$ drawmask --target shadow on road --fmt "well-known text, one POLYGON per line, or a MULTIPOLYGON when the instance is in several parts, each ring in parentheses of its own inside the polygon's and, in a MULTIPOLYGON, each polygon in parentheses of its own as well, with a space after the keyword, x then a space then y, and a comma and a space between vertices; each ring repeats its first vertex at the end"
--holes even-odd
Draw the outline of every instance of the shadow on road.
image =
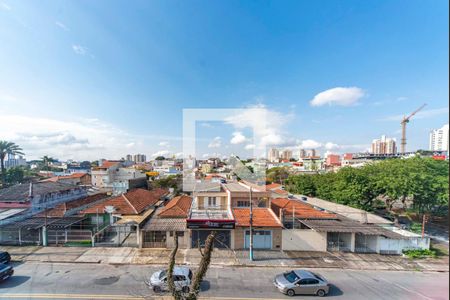
POLYGON ((210 282, 206 280, 203 280, 201 283, 200 287, 200 291, 202 292, 206 291, 210 289, 210 282))
POLYGON ((330 284, 330 288, 329 292, 327 296, 330 297, 335 296, 339 296, 343 295, 343 293, 341 289, 333 284, 330 284))
POLYGON ((27 281, 32 277, 28 276, 14 276, 13 274, 13 276, 6 280, 2 282, 0 282, 0 289, 5 288, 13 288, 19 286, 27 281))

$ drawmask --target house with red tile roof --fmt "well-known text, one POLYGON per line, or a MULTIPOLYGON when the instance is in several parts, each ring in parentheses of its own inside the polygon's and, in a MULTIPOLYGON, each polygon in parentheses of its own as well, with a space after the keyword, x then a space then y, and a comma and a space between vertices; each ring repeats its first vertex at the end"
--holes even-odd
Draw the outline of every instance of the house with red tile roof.
POLYGON ((142 247, 157 248, 170 248, 174 247, 174 233, 178 238, 178 246, 181 248, 187 248, 190 244, 190 233, 186 226, 186 222, 192 202, 192 197, 185 195, 181 195, 172 199, 164 206, 158 208, 146 224, 142 227, 142 247))
POLYGON ((60 218, 70 216, 76 214, 82 210, 87 209, 87 208, 105 200, 110 197, 105 193, 100 193, 98 194, 91 195, 84 198, 67 202, 61 203, 57 205, 53 208, 51 208, 36 215, 34 217, 60 218))
POLYGON ((66 184, 77 185, 89 186, 92 184, 91 179, 91 175, 87 173, 73 173, 73 174, 62 176, 57 176, 42 180, 43 181, 45 181, 58 182, 66 184))
MULTIPOLYGON (((282 224, 273 211, 269 208, 259 208, 257 207, 252 209, 253 241, 253 245, 254 249, 261 249, 282 250, 282 224)), ((250 208, 234 208, 233 213, 236 223, 236 227, 234 231, 234 249, 248 249, 250 241, 250 208)))

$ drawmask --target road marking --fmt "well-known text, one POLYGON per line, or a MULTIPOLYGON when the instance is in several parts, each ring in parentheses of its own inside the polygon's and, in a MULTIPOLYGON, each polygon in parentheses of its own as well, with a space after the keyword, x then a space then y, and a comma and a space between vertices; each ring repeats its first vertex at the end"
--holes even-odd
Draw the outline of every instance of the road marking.
MULTIPOLYGON (((133 300, 156 299, 173 299, 169 296, 158 296, 154 295, 144 296, 117 295, 88 294, 35 294, 13 293, 8 294, 0 294, 0 299, 52 299, 91 299, 114 300, 133 300)), ((266 300, 282 300, 284 299, 266 298, 253 298, 231 297, 216 297, 200 296, 199 299, 212 300, 259 300, 257 299, 266 300)))

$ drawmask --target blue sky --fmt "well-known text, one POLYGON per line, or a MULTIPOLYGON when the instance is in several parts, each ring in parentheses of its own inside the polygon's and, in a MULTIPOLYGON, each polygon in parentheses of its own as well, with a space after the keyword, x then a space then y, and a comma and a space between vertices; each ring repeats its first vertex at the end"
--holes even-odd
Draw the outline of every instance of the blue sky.
MULTIPOLYGON (((256 107, 266 109, 276 137, 272 142, 276 147, 318 147, 321 151, 344 152, 364 151, 373 139, 383 134, 399 138, 399 116, 411 112, 424 103, 429 105, 408 125, 408 149, 427 148, 429 130, 448 123, 448 33, 448 1, 22 1, 0 0, 0 121, 0 136, 21 145, 29 158, 50 155, 64 159, 120 158, 128 153, 163 154, 169 155, 181 152, 182 112, 184 108, 237 108, 256 107)), ((198 155, 215 153, 225 155, 234 152, 245 156, 250 153, 244 147, 252 144, 247 130, 237 128, 236 124, 214 125, 199 130, 204 141, 198 143, 198 155), (231 145, 231 138, 238 133, 245 135, 245 141, 231 145), (220 147, 208 147, 217 136, 221 139, 220 147)))

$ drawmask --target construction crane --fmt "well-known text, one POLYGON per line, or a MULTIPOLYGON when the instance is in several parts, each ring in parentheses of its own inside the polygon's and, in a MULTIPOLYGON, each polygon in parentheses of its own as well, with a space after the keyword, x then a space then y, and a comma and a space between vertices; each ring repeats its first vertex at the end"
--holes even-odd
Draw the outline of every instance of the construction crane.
POLYGON ((427 104, 425 103, 420 107, 408 116, 404 116, 401 122, 402 130, 401 149, 401 153, 405 153, 406 151, 406 126, 408 122, 409 124, 410 119, 417 113, 424 108, 427 104))

